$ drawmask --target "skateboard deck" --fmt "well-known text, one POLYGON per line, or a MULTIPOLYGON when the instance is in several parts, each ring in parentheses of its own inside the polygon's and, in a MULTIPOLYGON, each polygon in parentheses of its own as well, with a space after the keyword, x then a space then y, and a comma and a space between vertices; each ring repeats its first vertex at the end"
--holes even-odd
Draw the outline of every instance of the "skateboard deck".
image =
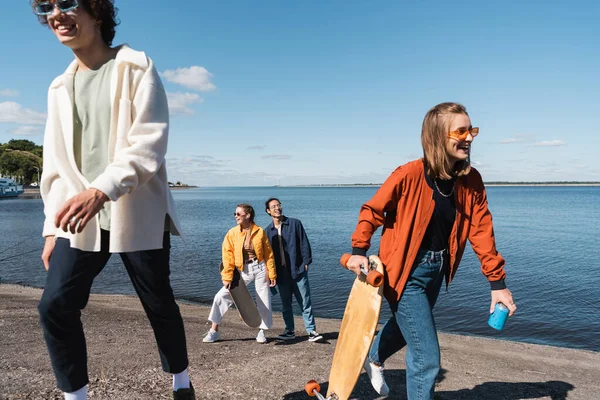
MULTIPOLYGON (((262 321, 255 302, 237 267, 234 270, 234 276, 229 291, 233 301, 239 313, 241 318, 246 325, 252 328, 256 328, 260 326, 262 321)), ((220 267, 220 271, 222 271, 224 267, 221 261, 220 267)))
MULTIPOLYGON (((376 256, 369 256, 369 264, 370 275, 377 275, 377 280, 372 280, 370 276, 367 284, 367 271, 356 277, 349 296, 341 325, 330 372, 327 399, 334 400, 347 400, 351 394, 362 370, 364 362, 368 354, 378 322, 381 308, 383 289, 382 283, 384 270, 380 259, 376 256), (378 272, 381 274, 374 273, 373 270, 378 272)), ((308 394, 323 399, 319 392, 320 388, 317 382, 310 381, 305 388, 308 394)), ((345 266, 345 260, 341 263, 345 266)))

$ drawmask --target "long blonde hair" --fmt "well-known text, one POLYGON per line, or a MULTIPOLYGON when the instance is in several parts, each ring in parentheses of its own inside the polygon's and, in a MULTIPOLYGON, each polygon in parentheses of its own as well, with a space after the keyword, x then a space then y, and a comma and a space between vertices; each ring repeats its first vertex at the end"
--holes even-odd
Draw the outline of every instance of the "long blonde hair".
POLYGON ((422 125, 421 139, 424 155, 425 164, 428 168, 429 173, 432 178, 450 179, 454 176, 463 176, 469 173, 471 168, 470 163, 470 157, 466 160, 450 165, 450 160, 447 153, 446 148, 447 135, 450 130, 453 115, 460 114, 468 115, 466 108, 461 104, 457 103, 447 102, 436 105, 427 112, 422 125))

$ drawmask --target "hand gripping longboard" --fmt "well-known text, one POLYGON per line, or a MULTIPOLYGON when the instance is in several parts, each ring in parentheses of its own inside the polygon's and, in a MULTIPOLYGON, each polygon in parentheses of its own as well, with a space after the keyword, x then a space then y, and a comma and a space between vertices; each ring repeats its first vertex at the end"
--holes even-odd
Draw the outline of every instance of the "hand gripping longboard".
MULTIPOLYGON (((356 277, 349 295, 336 346, 330 371, 327 398, 320 393, 320 385, 314 380, 309 381, 305 386, 305 390, 309 396, 318 398, 320 400, 347 400, 350 396, 361 372, 373 339, 379 318, 382 299, 384 275, 383 265, 377 256, 369 256, 369 265, 361 267, 361 274, 356 277)), ((340 262, 345 268, 351 255, 346 254, 341 257, 340 262)))
MULTIPOLYGON (((230 287, 229 292, 242 320, 248 327, 255 328, 259 327, 262 321, 255 302, 247 286, 242 278, 238 268, 234 268, 233 280, 230 287)), ((220 271, 224 269, 223 262, 220 265, 220 271)))
MULTIPOLYGON (((378 287, 382 285, 384 280, 384 276, 382 272, 377 270, 377 263, 381 263, 378 257, 372 256, 375 262, 369 258, 369 266, 361 265, 360 269, 363 275, 365 275, 368 284, 374 287, 378 287)), ((345 268, 347 268, 347 263, 351 255, 349 254, 344 254, 340 259, 340 264, 345 268)))

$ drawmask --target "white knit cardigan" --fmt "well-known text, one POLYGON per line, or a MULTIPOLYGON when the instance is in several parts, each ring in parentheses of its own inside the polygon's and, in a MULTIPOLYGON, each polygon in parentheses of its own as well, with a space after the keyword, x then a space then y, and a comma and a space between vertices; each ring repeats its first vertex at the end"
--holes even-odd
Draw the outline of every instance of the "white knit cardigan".
POLYGON ((152 61, 145 54, 123 45, 118 50, 110 83, 111 117, 109 148, 109 164, 105 171, 92 182, 88 182, 78 169, 74 158, 73 143, 73 79, 77 66, 77 61, 73 61, 64 73, 52 82, 48 95, 48 116, 44 139, 44 154, 43 171, 40 188, 44 204, 45 221, 42 235, 70 238, 71 247, 87 251, 100 251, 100 226, 98 216, 92 219, 80 234, 72 234, 54 226, 55 215, 68 199, 89 188, 95 188, 106 194, 111 200, 110 252, 114 253, 156 249, 161 248, 166 214, 170 215, 170 232, 178 236, 181 230, 168 184, 165 157, 167 149, 169 121, 167 98, 161 81, 152 61))

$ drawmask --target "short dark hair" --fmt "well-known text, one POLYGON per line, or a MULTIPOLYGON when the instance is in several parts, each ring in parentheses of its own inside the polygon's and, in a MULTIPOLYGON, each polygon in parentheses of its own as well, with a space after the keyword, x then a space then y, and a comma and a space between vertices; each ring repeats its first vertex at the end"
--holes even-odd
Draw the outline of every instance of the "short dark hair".
POLYGON ((270 197, 265 203, 265 210, 268 214, 269 207, 269 203, 273 201, 276 201, 281 204, 281 202, 278 198, 270 197))
MULTIPOLYGON (((79 6, 81 7, 96 20, 99 25, 103 41, 109 46, 111 46, 116 33, 115 28, 119 23, 116 17, 118 10, 113 4, 114 0, 78 0, 79 6)), ((37 16, 42 25, 46 25, 48 24, 46 16, 37 16)), ((32 8, 44 0, 31 0, 32 8)))
POLYGON ((244 209, 244 211, 248 214, 250 214, 250 222, 254 222, 255 214, 255 212, 253 208, 250 204, 244 203, 240 204, 238 204, 236 208, 238 207, 244 209))

